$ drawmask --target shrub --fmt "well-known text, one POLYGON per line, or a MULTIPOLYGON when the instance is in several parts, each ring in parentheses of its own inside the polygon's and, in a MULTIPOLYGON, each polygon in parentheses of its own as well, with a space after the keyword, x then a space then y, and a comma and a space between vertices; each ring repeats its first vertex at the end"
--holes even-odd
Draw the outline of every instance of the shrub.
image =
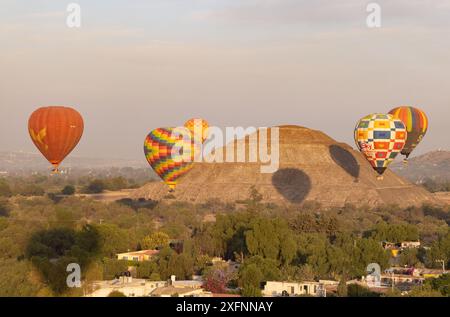
POLYGON ((0 197, 10 197, 12 196, 12 192, 10 187, 8 183, 6 181, 2 180, 0 180, 0 197))
POLYGON ((104 192, 106 186, 102 180, 92 180, 87 186, 84 191, 87 194, 98 194, 104 192))
POLYGON ((61 192, 64 195, 71 196, 69 195, 74 195, 76 190, 75 191, 75 187, 71 185, 66 185, 68 186, 65 186, 61 192))
POLYGON ((126 295, 119 291, 113 291, 107 296, 110 297, 126 297, 126 295))

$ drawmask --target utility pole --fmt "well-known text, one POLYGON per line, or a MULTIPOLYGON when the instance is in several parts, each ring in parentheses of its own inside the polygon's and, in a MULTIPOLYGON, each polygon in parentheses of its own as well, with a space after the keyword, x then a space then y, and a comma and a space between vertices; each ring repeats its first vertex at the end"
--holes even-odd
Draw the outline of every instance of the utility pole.
POLYGON ((444 275, 445 272, 445 261, 443 259, 439 259, 435 261, 438 263, 442 263, 442 269, 444 275))

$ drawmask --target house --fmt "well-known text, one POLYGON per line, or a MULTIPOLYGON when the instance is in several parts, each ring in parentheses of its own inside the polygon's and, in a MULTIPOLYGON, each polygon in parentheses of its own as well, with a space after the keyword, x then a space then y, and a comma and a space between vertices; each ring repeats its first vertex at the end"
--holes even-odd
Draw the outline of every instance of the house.
POLYGON ((421 244, 420 241, 403 241, 399 243, 394 243, 386 241, 384 241, 383 240, 382 245, 385 250, 396 250, 416 248, 420 248, 421 244))
POLYGON ((415 269, 413 275, 418 276, 420 276, 424 278, 437 278, 446 273, 446 272, 441 269, 430 269, 422 268, 420 269, 415 269))
POLYGON ((399 289, 403 291, 405 291, 409 290, 413 287, 422 285, 424 281, 424 278, 411 275, 390 273, 392 274, 382 274, 381 277, 381 287, 390 287, 394 286, 399 289))
POLYGON ((176 276, 174 275, 172 275, 170 280, 169 283, 172 286, 180 288, 190 288, 197 289, 202 288, 202 287, 204 283, 203 281, 198 279, 190 280, 176 280, 176 276))
POLYGON ((202 288, 203 284, 203 280, 176 280, 176 276, 172 275, 169 281, 168 285, 154 289, 151 294, 151 296, 156 297, 210 297, 213 295, 209 292, 207 292, 202 288))
POLYGON ((137 251, 117 254, 117 259, 120 260, 133 261, 138 262, 149 261, 153 256, 157 255, 161 251, 157 250, 144 250, 140 251, 137 251))
POLYGON ((212 297, 212 294, 209 292, 205 292, 204 290, 200 288, 180 287, 175 287, 171 285, 163 287, 157 288, 150 294, 150 296, 155 297, 212 297))
POLYGON ((274 297, 281 296, 302 296, 306 295, 313 296, 324 296, 324 285, 318 282, 289 282, 267 281, 262 292, 264 296, 274 297))
POLYGON ((230 273, 236 273, 238 272, 241 265, 240 263, 233 261, 229 260, 227 261, 220 257, 213 257, 211 260, 211 264, 214 266, 220 266, 227 270, 230 273))
POLYGON ((420 241, 404 241, 400 243, 399 246, 401 249, 405 249, 420 248, 421 244, 420 241))
POLYGON ((382 243, 382 247, 386 250, 396 249, 395 248, 397 247, 395 243, 390 242, 386 241, 383 241, 382 243))
POLYGON ((150 296, 151 292, 158 288, 163 287, 168 285, 167 281, 149 281, 142 279, 123 279, 116 279, 112 281, 97 281, 92 284, 92 292, 85 296, 90 297, 108 297, 109 294, 114 291, 118 291, 122 293, 128 297, 145 297, 150 296))
POLYGON ((210 297, 212 294, 203 290, 203 281, 199 278, 192 280, 176 280, 176 276, 171 276, 170 281, 153 281, 142 279, 134 279, 129 275, 124 275, 111 281, 97 281, 92 284, 92 290, 86 297, 107 297, 112 291, 118 291, 129 297, 147 297, 151 296, 166 297, 176 296, 183 297, 210 297))
POLYGON ((428 278, 436 278, 446 273, 446 272, 441 269, 416 268, 412 267, 409 268, 405 267, 391 267, 390 271, 396 274, 403 275, 410 275, 415 277, 428 278))

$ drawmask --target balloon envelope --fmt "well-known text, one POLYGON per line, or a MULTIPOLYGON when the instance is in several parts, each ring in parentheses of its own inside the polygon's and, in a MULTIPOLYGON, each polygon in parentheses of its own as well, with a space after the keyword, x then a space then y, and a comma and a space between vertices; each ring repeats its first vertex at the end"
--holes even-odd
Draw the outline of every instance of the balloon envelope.
POLYGON ((361 119, 357 124, 354 133, 355 141, 358 148, 363 154, 375 170, 381 175, 383 174, 387 167, 403 149, 407 138, 407 132, 404 123, 400 120, 395 118, 389 114, 371 114, 361 119))
POLYGON ((46 159, 53 165, 56 170, 67 155, 76 147, 82 136, 84 128, 84 123, 81 115, 75 110, 69 107, 57 106, 43 107, 38 109, 32 113, 29 119, 28 126, 30 136, 33 142, 46 159))
POLYGON ((191 140, 186 140, 181 136, 174 135, 175 129, 173 128, 157 128, 149 133, 144 142, 144 151, 147 161, 153 169, 169 187, 172 191, 176 187, 178 179, 189 171, 192 167, 192 162, 190 159, 190 153, 182 153, 182 151, 178 151, 179 148, 187 149, 191 149, 191 140))
POLYGON ((203 143, 208 137, 208 133, 209 125, 207 121, 203 119, 199 118, 193 118, 189 120, 183 125, 190 131, 191 131, 192 135, 196 136, 196 134, 198 134, 200 139, 201 136, 201 142, 203 143))
POLYGON ((428 125, 428 119, 425 113, 421 110, 417 108, 408 106, 402 106, 393 109, 388 113, 394 116, 393 117, 401 120, 405 125, 408 135, 406 143, 401 153, 403 155, 409 156, 425 135, 427 131, 428 125))

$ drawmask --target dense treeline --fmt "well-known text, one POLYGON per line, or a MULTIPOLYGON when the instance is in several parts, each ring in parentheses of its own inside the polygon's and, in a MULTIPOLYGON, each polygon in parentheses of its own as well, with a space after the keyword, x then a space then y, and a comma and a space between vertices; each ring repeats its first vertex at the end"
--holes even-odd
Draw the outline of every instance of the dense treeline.
POLYGON ((10 177, 7 179, 0 179, 0 197, 11 197, 19 195, 27 197, 38 196, 43 196, 47 194, 55 194, 72 195, 76 193, 85 194, 94 194, 101 193, 105 191, 116 191, 124 189, 131 189, 140 187, 145 181, 137 181, 132 178, 128 178, 121 176, 110 177, 106 176, 85 176, 78 178, 68 175, 47 176, 41 175, 34 175, 26 178, 16 177, 10 177))
MULTIPOLYGON (((136 277, 157 280, 166 280, 172 275, 182 278, 189 278, 194 274, 204 274, 209 289, 223 291, 230 287, 239 287, 245 296, 259 296, 261 283, 268 280, 309 280, 330 278, 343 281, 363 276, 368 263, 377 262, 384 268, 388 268, 389 254, 381 247, 381 241, 397 242, 420 239, 426 247, 402 253, 400 260, 402 265, 437 267, 441 265, 435 260, 444 259, 449 264, 450 254, 449 209, 428 206, 405 208, 387 206, 378 208, 347 206, 341 208, 323 209, 320 205, 309 203, 296 207, 284 207, 261 203, 257 192, 251 192, 247 201, 225 204, 213 200, 204 204, 124 200, 108 204, 85 198, 70 196, 57 200, 44 196, 31 198, 7 195, 0 199, 0 295, 42 296, 63 295, 79 296, 88 289, 68 289, 65 284, 67 273, 65 269, 68 263, 77 263, 81 265, 85 288, 94 280, 111 279, 134 265, 136 277), (135 263, 115 260, 115 253, 158 247, 161 253, 150 262, 135 263), (216 256, 235 261, 241 265, 237 272, 232 272, 223 267, 211 265, 211 258, 216 256), (169 241, 183 241, 182 253, 169 247, 169 241)), ((443 285, 426 284, 433 291, 448 292, 443 285)), ((369 294, 363 290, 353 287, 344 293, 369 294)), ((55 191, 59 192, 71 184, 63 183, 55 191)))

